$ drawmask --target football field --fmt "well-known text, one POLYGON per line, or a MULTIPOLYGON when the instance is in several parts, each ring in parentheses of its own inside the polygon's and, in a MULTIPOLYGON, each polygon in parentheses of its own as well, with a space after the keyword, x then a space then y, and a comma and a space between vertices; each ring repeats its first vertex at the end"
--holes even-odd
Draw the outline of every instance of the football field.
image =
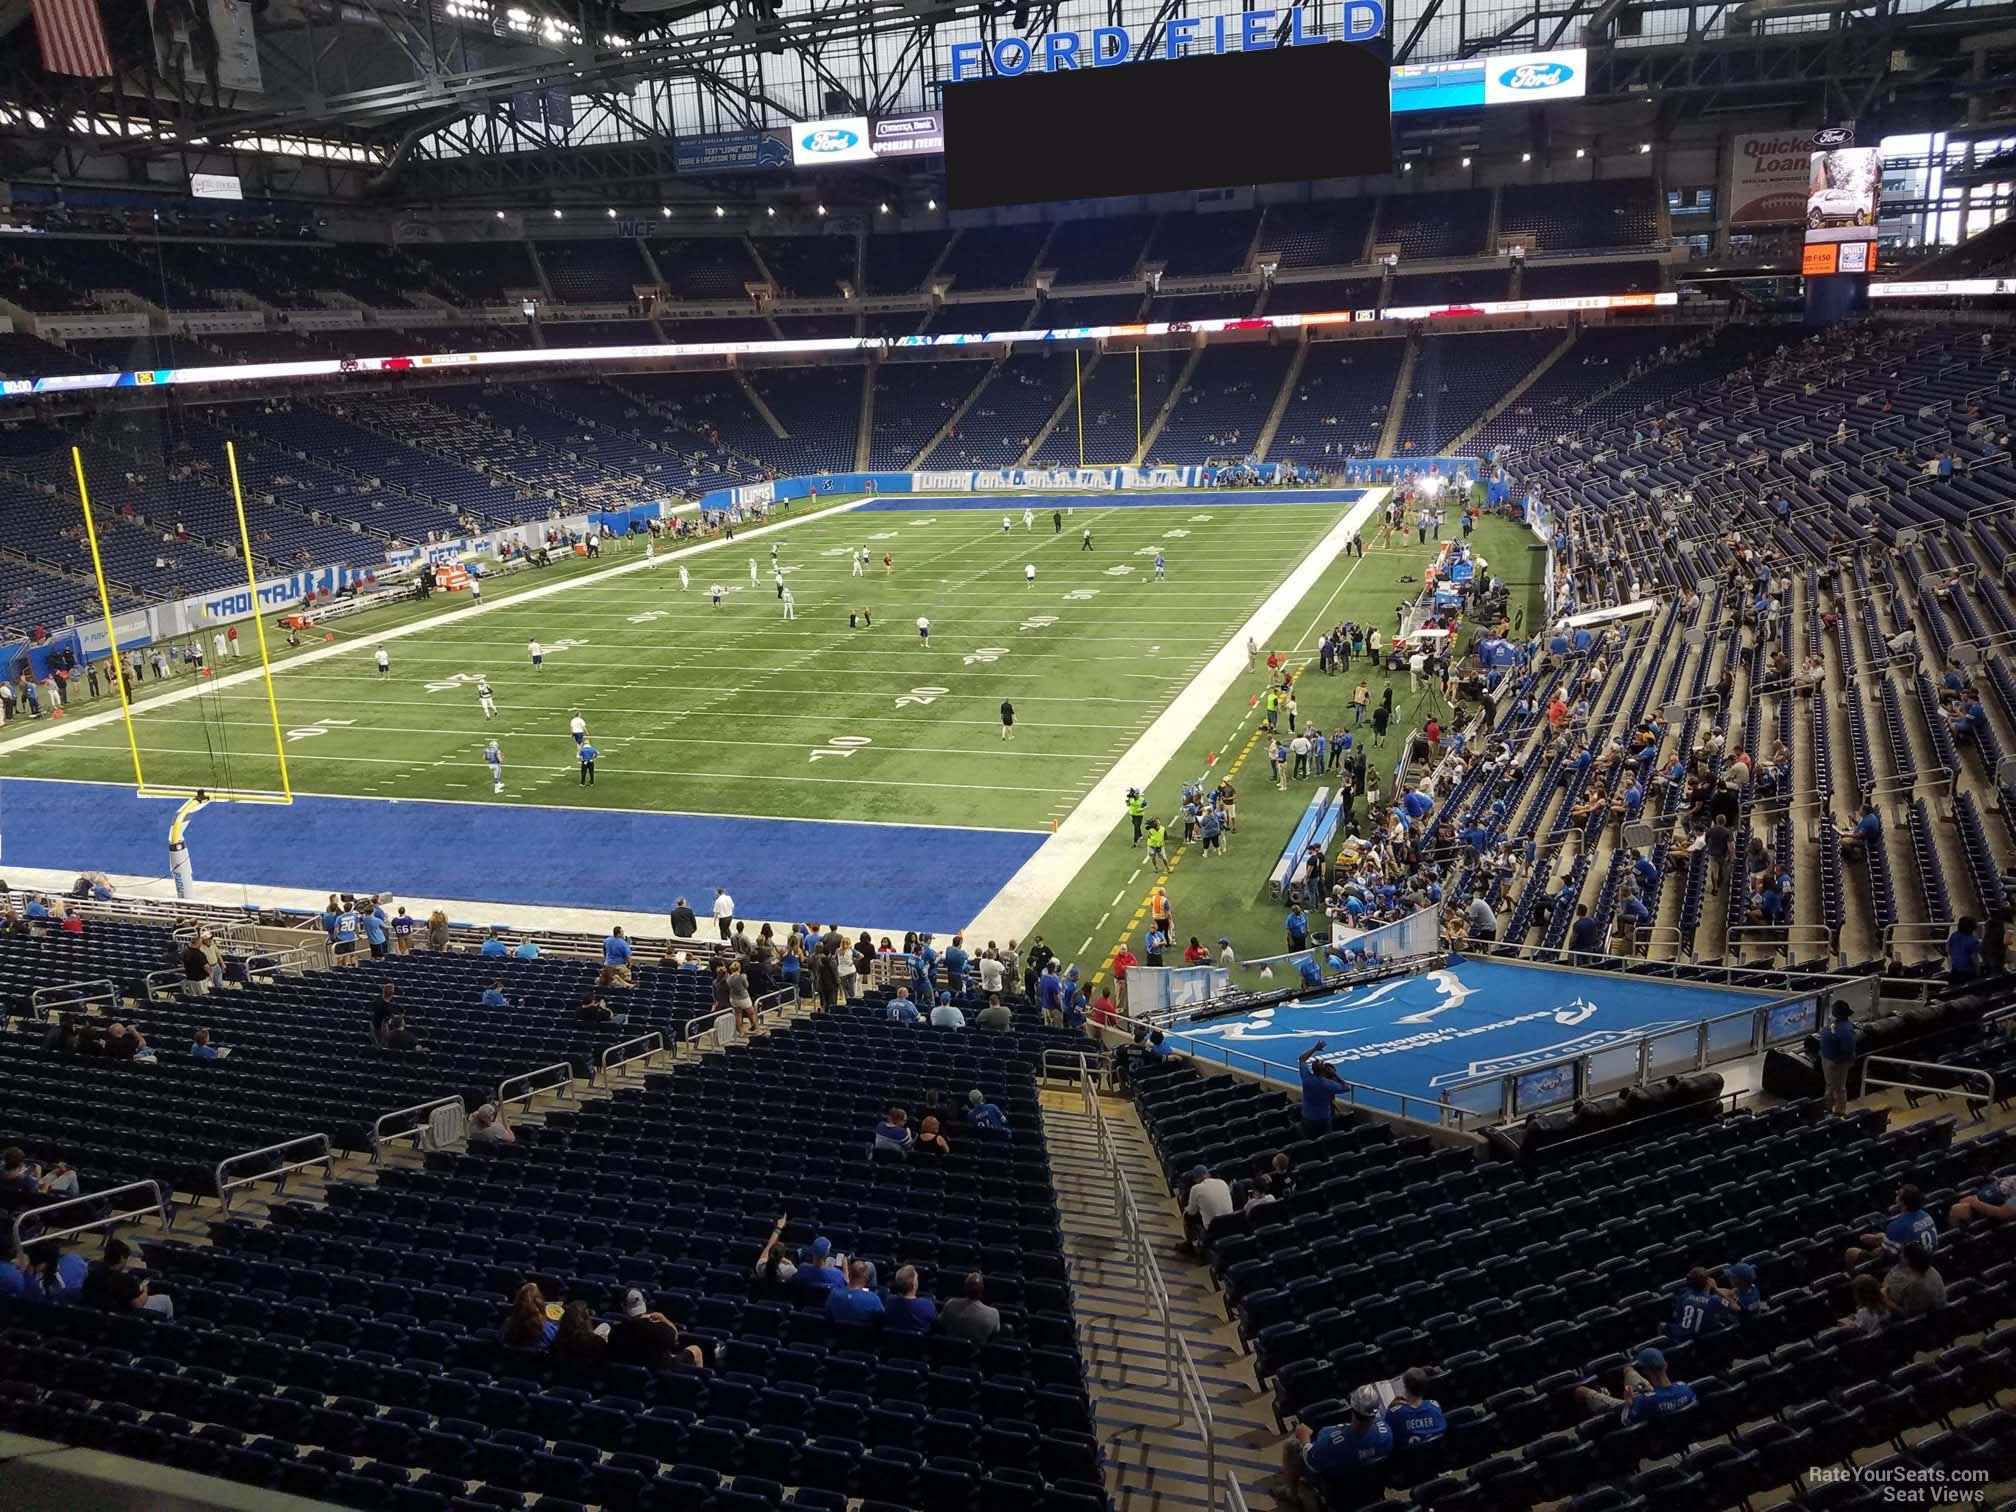
MULTIPOLYGON (((209 875, 254 883, 297 882, 306 846, 324 869, 407 869, 406 892, 523 902, 664 901, 733 880, 745 913, 774 919, 829 913, 812 898, 843 894, 851 922, 899 925, 925 899, 932 928, 962 924, 1075 806, 1363 495, 1343 490, 984 499, 886 497, 663 555, 650 567, 633 541, 595 563, 508 575, 472 610, 461 594, 333 624, 334 643, 276 657, 274 684, 295 810, 213 809, 201 822, 209 875), (600 756, 586 786, 567 722, 578 711, 600 756), (481 752, 492 737, 504 753, 504 793, 495 795, 481 752), (483 716, 477 679, 494 688, 497 716, 483 716), (1002 702, 1014 705, 1013 739, 1003 739, 1002 702), (680 826, 638 821, 654 814, 694 819, 680 826)), ((0 771, 63 784, 61 796, 9 783, 6 847, 17 864, 68 839, 60 865, 157 873, 167 806, 136 803, 127 737, 110 698, 75 702, 62 733, 21 720, 0 734, 0 771)), ((277 790, 281 781, 262 679, 180 677, 144 684, 133 721, 148 784, 277 790)))

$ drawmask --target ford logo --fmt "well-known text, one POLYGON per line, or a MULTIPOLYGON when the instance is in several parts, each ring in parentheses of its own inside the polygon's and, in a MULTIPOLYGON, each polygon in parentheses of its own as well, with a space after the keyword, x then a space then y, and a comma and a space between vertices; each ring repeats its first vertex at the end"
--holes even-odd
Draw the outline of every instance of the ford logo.
POLYGON ((800 143, 804 151, 816 153, 835 153, 851 151, 859 145, 859 136, 851 130, 834 128, 825 128, 805 133, 800 143))
POLYGON ((1500 73, 1499 82, 1501 87, 1513 90, 1537 90, 1558 88, 1568 83, 1574 76, 1574 69, 1565 63, 1552 62, 1548 63, 1523 63, 1500 73))
POLYGON ((1855 139, 1853 128, 1835 126, 1821 128, 1815 131, 1812 138, 1813 145, 1823 148, 1834 148, 1852 145, 1855 139))

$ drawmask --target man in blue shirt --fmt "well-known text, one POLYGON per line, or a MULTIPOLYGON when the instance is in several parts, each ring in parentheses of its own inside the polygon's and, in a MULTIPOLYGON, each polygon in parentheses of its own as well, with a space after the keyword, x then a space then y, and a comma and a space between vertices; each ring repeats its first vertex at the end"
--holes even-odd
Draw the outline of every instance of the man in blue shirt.
POLYGON ((1577 904, 1576 917, 1570 931, 1569 949, 1577 955, 1597 955, 1603 953, 1605 942, 1602 922, 1590 917, 1586 904, 1577 904))
POLYGON ((491 983, 481 995, 481 1005, 490 1008, 508 1008, 510 1004, 503 990, 502 983, 500 979, 491 983))
POLYGON ((871 1323, 883 1318, 885 1308, 881 1297, 870 1288, 870 1272, 866 1261, 854 1260, 848 1264, 846 1286, 829 1289, 826 1296, 826 1313, 834 1323, 871 1323))
POLYGON ((938 1319, 936 1304, 930 1297, 919 1297, 919 1278, 915 1266, 905 1265, 897 1270, 892 1281, 892 1294, 884 1299, 883 1327, 885 1332, 928 1335, 938 1319))
POLYGON ((1949 958, 1949 982, 1956 985, 1972 980, 1977 972, 1981 946, 1977 922, 1972 916, 1961 916, 1947 942, 1949 958))
POLYGON ((1692 1388, 1670 1379, 1664 1353, 1656 1347, 1647 1346, 1637 1350, 1633 1365, 1623 1372, 1622 1385, 1624 1396, 1618 1397, 1590 1386, 1577 1387, 1576 1397, 1582 1406, 1592 1413, 1619 1409, 1621 1421, 1628 1424, 1670 1416, 1693 1409, 1697 1402, 1692 1388))
POLYGON ((1832 1009, 1831 1020, 1818 1036, 1819 1055, 1825 1083, 1825 1100, 1830 1113, 1846 1116, 1850 1074, 1857 1055, 1856 1035, 1851 1007, 1846 1002, 1836 1002, 1832 1009))
POLYGON ((905 1026, 914 1026, 920 1019, 919 1011, 909 996, 909 990, 907 986, 897 988, 895 997, 891 999, 887 1006, 886 1015, 890 1021, 905 1026))
POLYGON ((1063 982, 1056 963, 1052 961, 1046 964, 1037 984, 1038 1008, 1045 1024, 1062 1024, 1063 982))
POLYGON ((535 941, 527 937, 511 953, 514 959, 529 961, 539 959, 539 949, 535 941))
POLYGON ((1734 1295, 1715 1286, 1706 1268, 1696 1267, 1689 1272, 1682 1290, 1675 1297, 1673 1320, 1666 1333, 1673 1340, 1693 1339, 1708 1331, 1729 1326, 1733 1323, 1734 1295))
POLYGON ((360 919, 355 908, 345 908, 338 916, 335 926, 334 943, 339 954, 349 954, 359 937, 360 919))
POLYGON ((981 1089, 975 1088, 968 1092, 968 1117, 975 1127, 991 1133, 1006 1134, 1010 1130, 1005 1115, 998 1105, 987 1099, 981 1089))
POLYGON ((1727 1267, 1725 1273, 1729 1282, 1729 1292, 1739 1323, 1748 1322, 1753 1316, 1764 1312, 1764 1301, 1757 1283, 1755 1268, 1746 1262, 1738 1262, 1727 1267))
POLYGON ((1292 906, 1285 920, 1288 948, 1291 952, 1305 950, 1308 944, 1308 917, 1300 904, 1292 906))
POLYGON ((1395 1436, 1384 1415, 1378 1390, 1364 1385, 1352 1392, 1350 1420, 1314 1432, 1305 1424, 1297 1424, 1293 1440, 1284 1448, 1283 1470, 1292 1492, 1299 1492, 1306 1481, 1346 1493, 1330 1502, 1334 1505, 1356 1505, 1346 1488, 1357 1478, 1369 1479, 1395 1452, 1395 1436))
POLYGON ((793 1279, 794 1284, 814 1290, 826 1291, 846 1287, 846 1277, 834 1258, 831 1241, 823 1236, 818 1236, 800 1254, 793 1279))
POLYGON ((32 1263, 24 1252, 16 1248, 10 1239, 5 1241, 9 1253, 6 1258, 0 1260, 0 1297, 15 1297, 40 1300, 43 1290, 34 1276, 32 1263))
POLYGON ((1878 1251, 1893 1263, 1906 1245, 1917 1243, 1928 1252, 1937 1250, 1939 1237, 1937 1222, 1925 1207, 1922 1192, 1915 1184, 1906 1184, 1899 1188, 1896 1214, 1889 1220, 1881 1233, 1866 1233, 1860 1236, 1861 1247, 1848 1249, 1848 1266, 1852 1268, 1878 1251))
POLYGON ((963 995, 966 990, 966 976, 971 958, 963 945, 963 934, 955 934, 943 957, 949 989, 955 997, 963 995))
POLYGON ((480 955, 490 958, 502 958, 509 953, 499 930, 494 929, 480 948, 480 955))
POLYGON ((362 923, 370 954, 375 959, 383 959, 387 953, 388 932, 383 912, 375 908, 362 916, 362 923))
POLYGON ((621 926, 614 926, 610 935, 604 942, 604 958, 605 966, 626 966, 631 958, 632 948, 629 941, 625 938, 621 926))
POLYGON ((1400 1395, 1386 1411, 1385 1420, 1394 1437, 1396 1451, 1402 1454, 1441 1439, 1446 1431, 1446 1419, 1439 1403, 1425 1396, 1428 1383, 1426 1372, 1417 1366, 1403 1372, 1400 1395))
POLYGON ((1350 1089, 1329 1063, 1314 1059, 1326 1046, 1327 1040, 1318 1040, 1298 1057, 1302 1097, 1301 1116, 1305 1136, 1314 1138, 1328 1132, 1331 1126, 1332 1106, 1336 1098, 1350 1089))
POLYGON ((595 785, 595 762, 600 753, 593 744, 584 741, 577 749, 580 775, 580 785, 595 785))

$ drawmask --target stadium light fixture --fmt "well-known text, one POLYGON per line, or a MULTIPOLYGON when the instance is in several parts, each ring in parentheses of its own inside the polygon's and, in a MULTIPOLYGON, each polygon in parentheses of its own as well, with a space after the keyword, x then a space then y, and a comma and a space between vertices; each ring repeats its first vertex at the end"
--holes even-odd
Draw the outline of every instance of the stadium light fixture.
POLYGON ((885 202, 881 202, 878 206, 879 213, 886 214, 890 213, 890 206, 885 202))
POLYGON ((827 214, 827 208, 821 203, 816 206, 816 212, 818 216, 823 217, 827 214))
POLYGON ((714 208, 714 212, 717 218, 725 218, 725 209, 721 206, 717 204, 714 208))
POLYGON ((564 213, 559 207, 552 210, 552 217, 556 220, 563 219, 564 213))
POLYGON ((1586 150, 1579 147, 1575 149, 1575 158, 1580 161, 1586 157, 1586 150))
POLYGON ((495 218, 500 221, 506 219, 506 212, 500 209, 495 212, 495 218))
POLYGON ((938 206, 937 201, 933 197, 927 201, 927 210, 936 212, 938 206))
POLYGON ((674 213, 668 205, 667 207, 661 207, 661 214, 662 218, 670 219, 674 213))
POLYGON ((1466 169, 1470 167, 1472 163, 1471 157, 1466 156, 1461 159, 1461 165, 1466 169))
POLYGON ((612 207, 606 209, 606 218, 614 219, 617 215, 616 210, 612 207))
POLYGON ((1652 144, 1649 141, 1640 143, 1640 155, 1649 155, 1652 150, 1652 144))
POLYGON ((1530 163, 1533 155, 1529 152, 1523 152, 1521 159, 1522 163, 1530 163))
POLYGON ((766 215, 770 218, 774 218, 776 214, 776 210, 774 206, 766 207, 766 215))

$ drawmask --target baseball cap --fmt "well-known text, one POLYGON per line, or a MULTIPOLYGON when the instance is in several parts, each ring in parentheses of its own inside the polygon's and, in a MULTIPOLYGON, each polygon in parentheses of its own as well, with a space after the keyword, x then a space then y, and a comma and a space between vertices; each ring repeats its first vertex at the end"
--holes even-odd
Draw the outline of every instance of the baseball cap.
POLYGON ((1351 1394, 1350 1405, 1353 1415, 1362 1418, 1375 1418, 1380 1415, 1383 1405, 1379 1392, 1374 1386, 1366 1385, 1355 1389, 1351 1394))
POLYGON ((1642 1370, 1654 1370, 1663 1371, 1666 1367, 1666 1358, 1663 1352, 1656 1347, 1646 1346, 1638 1350, 1634 1358, 1634 1363, 1642 1370))
POLYGON ((1201 1163, 1191 1168, 1187 1177, 1192 1181, 1200 1181, 1206 1178, 1209 1174, 1207 1166, 1201 1163))
POLYGON ((639 1289, 632 1288, 625 1291, 622 1300, 622 1310, 625 1316, 632 1318, 641 1317, 647 1309, 643 1293, 639 1289))
POLYGON ((1728 1266, 1727 1274, 1731 1280, 1748 1282, 1756 1280, 1756 1272, 1754 1267, 1747 1263, 1739 1262, 1728 1266))
POLYGON ((832 1251, 832 1244, 829 1238, 822 1236, 818 1236, 809 1244, 807 1252, 812 1255, 821 1258, 828 1256, 832 1251))

